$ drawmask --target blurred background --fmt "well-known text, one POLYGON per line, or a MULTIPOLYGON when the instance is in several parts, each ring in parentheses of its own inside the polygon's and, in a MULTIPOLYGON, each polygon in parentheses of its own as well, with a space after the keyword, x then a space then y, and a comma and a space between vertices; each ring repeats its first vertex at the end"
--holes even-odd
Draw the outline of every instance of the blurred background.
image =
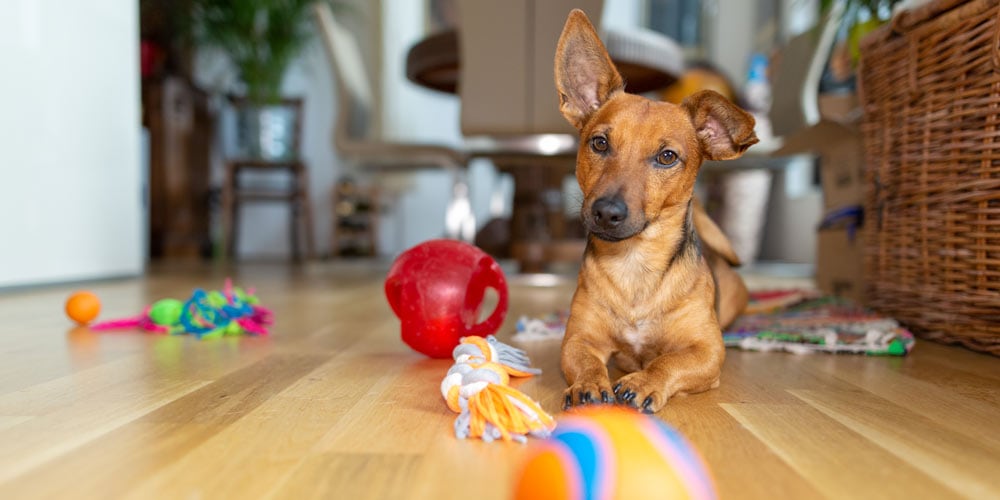
POLYGON ((0 235, 0 287, 137 274, 153 259, 187 259, 300 261, 371 256, 389 258, 422 241, 443 236, 473 241, 524 271, 549 270, 578 259, 583 239, 576 212, 580 200, 571 171, 576 138, 558 115, 551 70, 555 42, 569 9, 581 6, 595 22, 632 92, 674 102, 701 88, 717 89, 756 114, 762 143, 738 163, 704 166, 699 192, 750 267, 783 264, 785 272, 812 275, 819 255, 817 226, 828 212, 860 203, 860 179, 842 181, 832 198, 817 159, 831 154, 844 171, 860 170, 860 148, 854 128, 859 116, 853 79, 857 38, 888 17, 895 2, 794 0, 648 0, 475 2, 459 0, 231 0, 94 0, 85 4, 45 0, 9 0, 0 16, 0 54, 5 72, 0 84, 0 145, 6 153, 0 176, 0 235))

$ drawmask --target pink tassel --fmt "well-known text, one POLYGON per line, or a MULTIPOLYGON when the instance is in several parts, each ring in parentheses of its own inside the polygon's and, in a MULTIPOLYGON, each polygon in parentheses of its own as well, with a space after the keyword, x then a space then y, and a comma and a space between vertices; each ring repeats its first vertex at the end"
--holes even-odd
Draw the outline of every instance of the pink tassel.
POLYGON ((140 328, 147 319, 145 316, 136 316, 136 317, 113 320, 106 321, 91 325, 89 328, 93 331, 102 331, 140 328))
POLYGON ((245 318, 237 320, 237 322, 245 331, 250 333, 257 334, 265 336, 269 333, 267 329, 250 319, 245 318))
POLYGON ((156 324, 150 319, 149 314, 152 306, 147 306, 140 315, 133 317, 106 321, 95 324, 88 327, 93 331, 104 331, 128 329, 134 329, 138 328, 148 332, 161 333, 169 333, 170 329, 168 326, 160 325, 156 324))

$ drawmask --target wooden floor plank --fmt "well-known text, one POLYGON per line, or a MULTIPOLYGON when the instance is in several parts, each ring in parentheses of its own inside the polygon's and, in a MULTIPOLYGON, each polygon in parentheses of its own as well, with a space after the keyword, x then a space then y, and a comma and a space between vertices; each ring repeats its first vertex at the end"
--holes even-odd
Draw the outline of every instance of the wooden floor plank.
POLYGON ((308 370, 321 362, 324 358, 275 355, 172 400, 168 403, 72 451, 64 451, 47 463, 33 463, 33 470, 6 484, 0 483, 0 498, 4 490, 30 492, 34 496, 62 496, 70 492, 95 498, 105 498, 125 492, 130 486, 143 480, 156 470, 181 458, 265 402, 308 370), (45 482, 44 478, 53 474, 75 477, 71 490, 66 490, 66 484, 45 482))
POLYGON ((996 498, 1000 496, 1000 449, 946 428, 932 420, 865 391, 791 391, 797 396, 828 416, 920 470, 930 477, 938 478, 947 487, 967 498, 996 498))
MULTIPOLYGON (((0 498, 463 498, 508 499, 530 445, 455 439, 452 426, 455 416, 442 401, 438 388, 451 360, 429 360, 400 342, 399 323, 386 303, 382 288, 387 262, 361 261, 346 263, 203 265, 196 263, 156 264, 144 278, 88 284, 103 300, 108 314, 127 315, 162 297, 185 297, 195 288, 219 288, 228 275, 239 285, 252 286, 277 317, 272 336, 203 340, 128 332, 98 334, 73 328, 61 313, 62 300, 79 285, 10 292, 0 298, 0 313, 10 334, 0 336, 0 498)), ((896 497, 1000 496, 992 478, 1000 467, 992 417, 998 413, 1000 360, 958 348, 920 342, 909 357, 901 359, 728 351, 720 389, 671 400, 658 415, 685 434, 706 459, 724 499, 896 497)), ((537 286, 519 276, 510 276, 510 311, 498 336, 509 343, 519 315, 538 317, 568 307, 575 286, 572 278, 555 280, 555 286, 537 286)), ((511 382, 559 418, 565 384, 559 365, 560 340, 520 343, 544 374, 511 382)))
POLYGON ((471 496, 477 500, 507 500, 512 498, 516 481, 529 455, 532 443, 500 442, 486 443, 476 440, 458 440, 449 436, 439 435, 429 446, 426 453, 427 458, 412 475, 412 489, 401 497, 408 499, 430 499, 457 500, 467 499, 471 496))
POLYGON ((0 416, 0 431, 20 424, 36 417, 30 416, 0 416))
POLYGON ((819 364, 813 365, 812 369, 817 369, 837 379, 844 380, 873 394, 931 420, 942 427, 960 433, 1000 450, 1000 430, 997 426, 1000 408, 997 404, 1000 393, 995 384, 989 384, 988 379, 961 373, 957 377, 953 370, 941 366, 932 370, 938 377, 928 375, 932 381, 922 380, 914 377, 914 370, 902 370, 910 360, 904 359, 868 359, 861 357, 845 358, 836 368, 819 364), (974 396, 968 398, 963 393, 974 396))
POLYGON ((1000 367, 997 362, 999 357, 952 346, 948 346, 919 339, 915 348, 920 350, 921 358, 927 357, 935 363, 942 364, 954 369, 979 377, 987 377, 1000 382, 1000 367))
POLYGON ((369 453, 391 453, 414 454, 423 452, 433 440, 449 435, 453 418, 444 405, 436 386, 429 386, 429 381, 442 378, 451 364, 444 360, 425 360, 405 367, 397 373, 389 371, 316 444, 315 449, 321 452, 347 452, 363 450, 369 453), (414 426, 415 421, 422 421, 424 425, 414 426))
POLYGON ((743 404, 722 404, 723 408, 782 458, 782 460, 813 484, 826 498, 958 498, 957 494, 936 481, 931 474, 926 474, 816 410, 799 405, 743 404), (845 470, 851 470, 850 476, 844 474, 845 470))
POLYGON ((141 375, 149 370, 149 361, 137 358, 128 358, 0 397, 0 414, 10 417, 34 417, 0 431, 0 479, 0 483, 41 465, 131 421, 172 402, 206 385, 207 381, 158 377, 146 378, 141 375))
POLYGON ((720 498, 745 499, 804 498, 818 498, 822 496, 819 489, 784 460, 782 456, 752 432, 751 428, 745 425, 719 405, 706 405, 698 408, 669 408, 660 413, 664 420, 684 434, 705 460, 715 481, 720 498), (781 481, 761 481, 761 470, 767 470, 770 477, 781 478, 781 481))
MULTIPOLYGON (((416 455, 401 455, 346 453, 326 453, 310 456, 288 481, 271 498, 278 500, 332 499, 336 498, 367 500, 419 498, 412 493, 419 476, 416 472, 426 459, 416 455), (353 478, 349 481, 344 481, 340 478, 353 478)), ((426 498, 450 498, 446 497, 425 497, 426 498)))
POLYGON ((301 426, 308 428, 313 423, 305 413, 313 407, 305 401, 282 401, 280 415, 274 416, 274 409, 279 394, 324 363, 327 358, 323 356, 274 355, 241 372, 231 380, 222 379, 195 396, 201 402, 179 401, 175 412, 168 409, 151 416, 150 421, 182 422, 211 423, 218 430, 199 442, 194 442, 179 459, 164 467, 129 492, 129 496, 136 498, 180 498, 203 494, 210 497, 250 498, 264 492, 275 476, 280 478, 280 468, 289 468, 298 461, 297 451, 311 441, 307 432, 297 433, 301 426), (260 471, 272 466, 276 469, 265 476, 261 475, 260 471), (202 408, 195 416, 188 413, 189 408, 202 408), (227 459, 217 463, 209 457, 222 456, 227 459), (205 468, 205 463, 213 463, 212 467, 205 468))
POLYGON ((1000 411, 1000 390, 997 385, 1000 380, 1000 366, 993 366, 992 369, 983 369, 973 368, 985 362, 991 362, 996 365, 998 358, 984 354, 978 354, 962 349, 958 350, 926 341, 918 341, 917 346, 921 351, 921 355, 904 358, 888 367, 898 374, 929 383, 944 389, 985 404, 1000 411), (963 359, 967 362, 956 363, 957 358, 963 359), (961 356, 953 356, 959 352, 961 356))

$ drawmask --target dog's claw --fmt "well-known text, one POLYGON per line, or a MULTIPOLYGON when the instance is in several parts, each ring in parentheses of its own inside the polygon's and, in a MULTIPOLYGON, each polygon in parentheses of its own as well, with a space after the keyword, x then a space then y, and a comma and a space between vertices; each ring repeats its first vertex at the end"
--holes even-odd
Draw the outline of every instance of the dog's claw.
POLYGON ((589 404, 593 402, 593 398, 592 397, 591 392, 587 391, 585 392, 580 393, 579 398, 581 404, 589 404))
POLYGON ((601 393, 601 402, 607 404, 611 402, 611 400, 610 396, 607 391, 602 390, 601 393))
POLYGON ((564 401, 563 410, 566 410, 572 407, 572 395, 568 394, 567 394, 564 401))
POLYGON ((650 407, 653 402, 653 400, 651 396, 647 396, 643 402, 642 404, 642 408, 641 409, 643 413, 650 414, 654 413, 650 407))
POLYGON ((637 394, 630 389, 627 389, 619 395, 619 401, 634 406, 634 400, 637 394))
POLYGON ((618 393, 621 389, 623 384, 619 383, 615 385, 612 390, 615 395, 618 395, 618 393))

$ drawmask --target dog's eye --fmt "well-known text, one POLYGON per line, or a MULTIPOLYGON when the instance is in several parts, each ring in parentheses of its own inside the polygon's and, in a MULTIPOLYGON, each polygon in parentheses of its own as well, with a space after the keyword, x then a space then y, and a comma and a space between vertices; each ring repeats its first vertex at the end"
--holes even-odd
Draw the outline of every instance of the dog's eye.
POLYGON ((670 150, 664 150, 657 155, 656 160, 659 165, 664 166, 673 166, 678 160, 678 155, 674 151, 670 150))
POLYGON ((609 147, 608 141, 605 137, 601 136, 596 136, 591 139, 591 146, 593 150, 597 152, 602 153, 607 151, 609 147))

